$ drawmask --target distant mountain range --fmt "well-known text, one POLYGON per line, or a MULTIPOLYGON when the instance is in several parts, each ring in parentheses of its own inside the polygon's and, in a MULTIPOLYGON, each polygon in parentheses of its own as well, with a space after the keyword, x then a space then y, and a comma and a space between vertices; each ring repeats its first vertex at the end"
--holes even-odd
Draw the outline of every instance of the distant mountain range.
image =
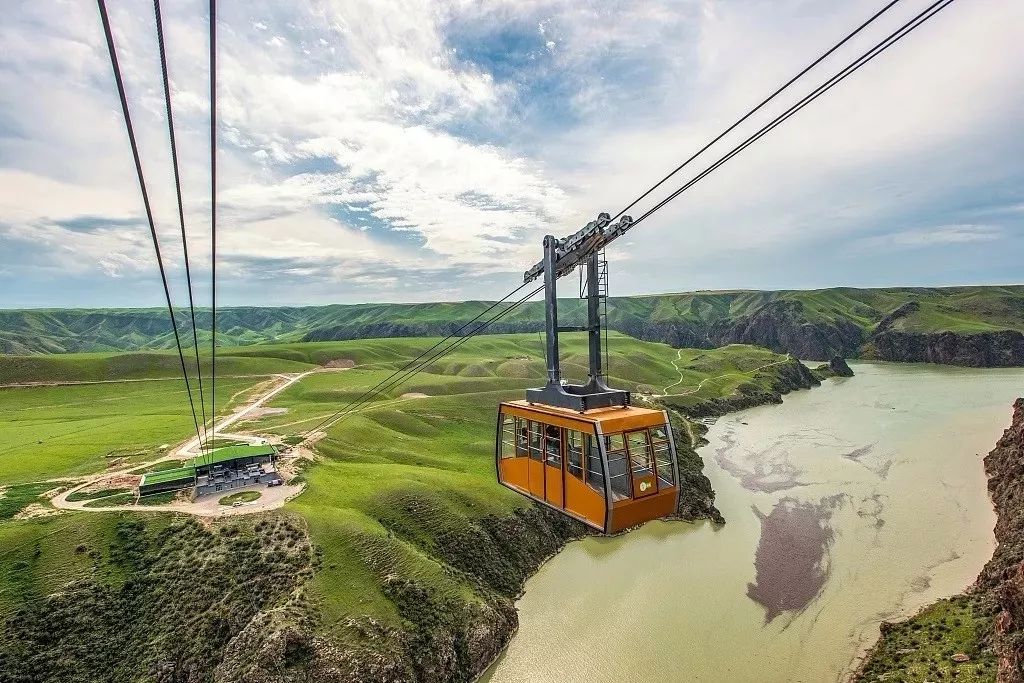
MULTIPOLYGON (((975 287, 793 290, 767 291, 717 291, 610 298, 608 302, 609 327, 641 339, 685 347, 710 348, 732 343, 751 343, 811 360, 838 356, 976 366, 1024 366, 1024 285, 975 287)), ((226 345, 408 336, 438 336, 452 333, 492 304, 487 300, 450 303, 333 305, 298 307, 232 307, 218 310, 218 343, 226 345)), ((163 349, 174 347, 167 312, 160 309, 30 309, 0 311, 0 353, 24 354, 163 349)), ((525 304, 487 330, 494 333, 541 331, 544 325, 541 303, 525 304)), ((580 300, 566 300, 562 309, 562 323, 582 319, 584 309, 580 300)), ((201 343, 209 344, 211 314, 205 310, 196 311, 201 343)), ((191 329, 184 311, 179 320, 191 339, 191 329)))

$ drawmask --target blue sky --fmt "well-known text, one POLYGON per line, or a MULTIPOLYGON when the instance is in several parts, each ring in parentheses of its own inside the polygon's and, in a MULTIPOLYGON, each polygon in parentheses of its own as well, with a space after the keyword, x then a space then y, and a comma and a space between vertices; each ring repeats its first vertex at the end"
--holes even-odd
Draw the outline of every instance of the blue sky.
MULTIPOLYGON (((222 303, 259 305, 498 298, 514 287, 538 257, 543 234, 567 235, 598 213, 618 209, 877 9, 882 2, 813 0, 623 1, 534 0, 504 1, 347 0, 288 3, 257 1, 220 7, 219 289, 222 303)), ((643 224, 610 249, 613 294, 739 288, 1020 283, 1024 241, 1024 46, 1024 4, 1002 0, 961 0, 643 224)), ((16 4, 0 22, 0 307, 160 305, 162 295, 95 6, 87 0, 16 4)), ((164 3, 189 236, 200 300, 209 294, 208 123, 205 2, 164 3)), ((140 0, 108 0, 176 301, 185 300, 151 4, 140 0)), ((902 0, 883 20, 678 179, 680 183, 805 93, 928 3, 902 0)))

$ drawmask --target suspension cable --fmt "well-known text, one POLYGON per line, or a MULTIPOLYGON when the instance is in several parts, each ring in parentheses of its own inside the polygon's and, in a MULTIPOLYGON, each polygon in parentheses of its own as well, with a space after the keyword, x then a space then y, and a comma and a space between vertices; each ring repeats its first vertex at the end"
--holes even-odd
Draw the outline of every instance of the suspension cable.
MULTIPOLYGON (((634 222, 634 226, 651 215, 694 184, 698 182, 751 144, 759 139, 890 47, 953 2, 953 0, 938 0, 851 63, 782 114, 717 161, 710 167, 643 214, 634 222)), ((477 327, 473 332, 418 364, 396 379, 379 389, 378 394, 395 387, 421 371, 423 367, 437 359, 446 356, 491 324, 509 313, 543 288, 541 286, 513 305, 477 327)), ((327 425, 336 424, 357 409, 365 400, 348 406, 335 414, 306 433, 305 437, 327 425)), ((896 3, 892 2, 860 27, 858 31, 896 3)), ((709 144, 679 167, 683 167, 711 145, 709 144)), ((648 195, 650 190, 641 197, 648 195)), ((827 53, 814 64, 825 57, 827 53)))
POLYGON ((901 0, 892 0, 811 63, 747 112, 692 155, 612 217, 613 222, 646 197, 728 134, 771 101, 808 72, 827 58, 899 2, 901 0))
POLYGON ((98 7, 104 32, 112 69, 121 105, 124 120, 133 158, 158 267, 182 372, 197 438, 201 444, 202 440, 182 346, 156 228, 131 117, 127 98, 117 56, 112 32, 106 7, 105 0, 97 0, 98 7))
MULTIPOLYGON (((185 224, 173 112, 164 37, 161 6, 159 0, 154 0, 154 10, 158 45, 162 76, 172 164, 183 252, 190 315, 193 334, 193 344, 200 401, 203 435, 207 435, 207 423, 203 382, 203 375, 200 362, 198 336, 189 253, 185 224)), ((199 446, 201 454, 207 445, 201 438, 199 446)))
MULTIPOLYGON (((420 372, 430 364, 447 356, 457 348, 471 339, 480 334, 488 327, 511 313, 533 296, 543 290, 543 284, 518 300, 510 306, 500 311, 489 319, 483 322, 468 334, 460 337, 454 342, 448 346, 439 350, 402 375, 380 389, 377 394, 396 388, 420 372)), ((346 412, 346 414, 353 412, 373 398, 371 397, 346 412)))
POLYGON ((955 0, 936 0, 921 12, 845 67, 799 101, 719 159, 713 164, 643 214, 632 223, 634 227, 685 191, 788 119, 836 85, 844 80, 887 49, 951 4, 955 0))
MULTIPOLYGON (((329 417, 325 422, 329 421, 352 408, 357 407, 370 398, 385 384, 408 369, 425 356, 452 338, 460 336, 468 327, 526 287, 527 283, 523 283, 465 323, 453 332, 443 338, 408 362, 401 368, 397 370, 374 386, 368 389, 362 394, 329 417)), ((319 425, 305 433, 308 434, 319 428, 319 425)))
POLYGON ((216 183, 217 179, 216 166, 217 136, 216 107, 216 0, 209 0, 209 55, 210 119, 210 168, 211 236, 211 403, 211 429, 212 439, 216 439, 217 416, 216 397, 217 299, 217 278, 216 274, 217 256, 217 223, 216 219, 217 199, 216 183))
MULTIPOLYGON (((447 356, 491 325, 514 311, 544 288, 542 284, 509 306, 482 323, 470 333, 461 337, 447 347, 439 350, 399 377, 377 391, 374 395, 396 388, 422 371, 424 367, 447 356)), ((329 427, 339 423, 373 398, 371 397, 353 405, 346 411, 336 413, 303 434, 304 440, 317 431, 325 427, 329 427)))

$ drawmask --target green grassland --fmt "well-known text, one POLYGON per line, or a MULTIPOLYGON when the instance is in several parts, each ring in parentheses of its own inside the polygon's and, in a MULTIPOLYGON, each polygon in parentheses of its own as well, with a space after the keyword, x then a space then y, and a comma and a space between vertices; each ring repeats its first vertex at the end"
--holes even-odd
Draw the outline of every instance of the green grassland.
MULTIPOLYGON (((12 388, 0 388, 0 485, 87 474, 114 464, 126 465, 154 458, 162 453, 161 447, 184 440, 194 429, 184 387, 180 379, 154 381, 12 388)), ((222 415, 228 408, 232 397, 257 384, 258 378, 225 378, 218 382, 217 410, 222 415)))
MULTIPOLYGON (((315 446, 319 459, 301 474, 308 488, 282 511, 215 525, 209 532, 174 520, 174 515, 137 510, 130 513, 74 512, 43 519, 0 521, 0 615, 20 614, 8 624, 0 655, 22 667, 22 653, 36 652, 60 681, 68 651, 132 639, 117 647, 167 653, 169 633, 180 633, 160 610, 161 590, 185 590, 181 573, 194 566, 216 586, 236 545, 221 538, 227 528, 240 539, 238 563, 254 572, 271 559, 279 568, 307 534, 315 553, 291 573, 301 577, 310 603, 299 609, 280 593, 267 590, 266 606, 296 634, 312 629, 355 651, 406 661, 423 681, 448 664, 430 658, 466 641, 478 626, 503 622, 523 581, 541 560, 583 527, 541 510, 494 481, 493 445, 496 403, 519 396, 544 378, 541 341, 535 333, 476 337, 408 382, 331 427, 315 446), (33 625, 55 616, 76 626, 56 639, 33 625), (267 538, 261 524, 298 524, 267 538), (138 623, 133 614, 160 614, 151 624, 138 623), (146 564, 125 560, 126 555, 146 557, 146 564), (84 595, 80 608, 67 596, 84 595)), ((0 485, 74 476, 101 469, 113 458, 146 458, 163 445, 186 439, 191 429, 180 381, 167 380, 1 389, 0 485)), ((295 439, 433 344, 431 338, 261 345, 224 349, 223 358, 256 365, 264 372, 306 370, 341 360, 355 361, 357 368, 313 373, 278 395, 268 406, 287 410, 238 424, 235 428, 295 439)), ((796 362, 762 349, 737 345, 711 351, 681 350, 613 334, 610 339, 610 372, 613 384, 657 395, 668 389, 681 406, 753 390, 772 391, 779 370, 796 362)), ((247 609, 228 615, 220 609, 199 616, 186 609, 181 619, 205 620, 172 647, 211 656, 207 668, 228 655, 197 644, 203 633, 232 634, 246 627, 247 609)), ((564 335, 563 353, 566 375, 578 379, 585 374, 586 349, 583 335, 564 335)), ((140 370, 111 354, 89 354, 81 359, 86 366, 122 367, 118 374, 135 377, 140 370)), ((250 377, 218 382, 219 412, 226 412, 228 399, 261 379, 250 377)), ((132 655, 137 668, 121 669, 120 681, 144 677, 148 660, 132 655)), ((87 504, 109 505, 113 500, 100 497, 87 504)), ((62 357, 63 367, 73 367, 74 355, 62 357)), ((159 374, 147 359, 145 373, 159 374)), ((26 488, 23 498, 42 492, 26 488)), ((168 356, 157 352, 132 357, 168 356)), ((209 667, 198 680, 209 680, 209 667)))
MULTIPOLYGON (((449 596, 462 594, 466 588, 439 569, 431 555, 437 551, 438 537, 472 527, 475 520, 490 516, 506 516, 527 505, 527 500, 495 484, 493 454, 495 407, 501 401, 521 398, 523 389, 543 382, 542 343, 535 334, 476 337, 402 386, 389 391, 335 425, 316 446, 323 459, 304 475, 309 489, 289 506, 307 518, 314 543, 324 551, 324 564, 315 581, 328 623, 342 623, 356 611, 392 625, 401 623, 393 602, 380 588, 384 576, 395 574, 426 582, 449 596), (428 397, 402 397, 407 394, 424 394, 428 397)), ((613 385, 662 393, 669 384, 682 404, 730 395, 741 385, 766 382, 772 364, 784 359, 763 349, 737 345, 712 351, 682 350, 614 334, 610 335, 610 374, 613 385), (757 370, 768 365, 763 377, 757 370)), ((336 342, 312 347, 330 357, 343 352, 362 363, 357 369, 313 375, 278 395, 270 405, 288 411, 254 420, 239 427, 287 436, 309 430, 385 378, 403 358, 431 345, 434 339, 406 340, 336 342)), ((586 342, 584 335, 563 335, 563 371, 576 379, 585 376, 586 342)), ((269 354, 292 347, 270 347, 269 354)))
MULTIPOLYGON (((725 329, 755 314, 769 304, 799 304, 801 320, 812 325, 855 326, 867 334, 888 314, 912 300, 921 307, 898 322, 895 329, 911 332, 982 332, 1004 330, 1024 331, 1024 285, 970 287, 791 290, 769 291, 709 291, 610 298, 608 306, 611 327, 627 333, 658 326, 680 326, 704 331, 725 329)), ((486 309, 492 302, 468 301, 451 303, 334 305, 302 307, 233 307, 219 310, 218 338, 224 343, 239 345, 360 338, 429 336, 450 332, 486 309)), ((93 351, 128 351, 173 348, 173 339, 165 311, 158 309, 53 309, 0 311, 0 351, 13 354, 59 353, 93 351)), ((493 332, 520 332, 541 329, 544 311, 539 303, 527 303, 494 326, 493 332)), ((210 312, 200 309, 197 322, 202 343, 208 347, 210 312)), ((564 300, 563 316, 582 315, 582 305, 579 300, 564 300)))
POLYGON ((219 499, 218 504, 226 506, 230 506, 237 502, 246 503, 258 500, 263 495, 259 492, 250 490, 248 491, 242 491, 225 496, 219 499))
POLYGON ((961 683, 993 683, 996 679, 998 660, 989 645, 993 628, 992 606, 984 595, 977 593, 968 593, 934 603, 909 620, 885 626, 887 635, 872 652, 855 680, 866 682, 880 680, 903 681, 907 683, 923 683, 929 681, 957 681, 961 683), (957 654, 967 655, 968 661, 958 663, 951 658, 957 654))
MULTIPOLYGON (((176 353, 164 352, 66 354, 62 355, 0 356, 0 384, 90 382, 121 382, 126 381, 181 377, 180 360, 176 353)), ((230 349, 225 349, 223 356, 218 349, 217 370, 218 378, 238 376, 266 375, 285 372, 300 372, 308 368, 309 364, 284 358, 255 356, 247 354, 232 355, 230 349)), ((200 356, 204 377, 210 374, 210 357, 205 353, 200 356)), ((194 376, 196 364, 193 358, 186 357, 188 371, 194 376)))

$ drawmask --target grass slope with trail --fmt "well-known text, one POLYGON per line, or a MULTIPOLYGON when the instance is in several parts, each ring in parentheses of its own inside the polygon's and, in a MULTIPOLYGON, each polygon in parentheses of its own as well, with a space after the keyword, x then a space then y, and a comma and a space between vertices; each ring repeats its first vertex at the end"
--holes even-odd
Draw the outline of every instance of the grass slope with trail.
MULTIPOLYGON (((246 681, 252 683, 410 681, 470 681, 495 657, 517 628, 514 600, 538 565, 586 528, 495 484, 493 458, 494 410, 498 401, 516 397, 544 376, 541 341, 534 334, 476 337, 411 381, 329 428, 316 445, 318 460, 304 469, 307 490, 281 511, 203 525, 178 515, 151 513, 64 512, 48 518, 0 520, 0 670, 13 681, 246 681)), ((724 410, 728 401, 777 400, 781 392, 813 385, 815 380, 799 362, 750 346, 684 351, 612 334, 610 364, 613 384, 651 395, 674 383, 672 395, 651 400, 671 404, 678 437, 684 494, 679 515, 692 518, 715 515, 713 493, 693 446, 701 431, 683 421, 683 411, 696 415, 712 403, 724 410)), ((278 394, 269 406, 278 409, 236 425, 239 429, 292 437, 314 426, 434 342, 429 339, 394 339, 305 344, 294 343, 226 349, 223 356, 305 368, 351 359, 354 369, 313 374, 278 394)), ((563 347, 566 374, 577 377, 586 372, 586 341, 582 335, 566 335, 563 347)), ((101 468, 103 463, 83 452, 82 462, 53 457, 54 468, 65 473, 101 468)), ((0 392, 92 391, 97 386, 131 387, 162 383, 135 383, 4 389, 0 392)), ((188 437, 188 423, 164 424, 152 439, 171 443, 188 437)), ((0 460, 0 485, 23 475, 21 462, 0 460)), ((134 420, 131 402, 114 403, 106 410, 113 419, 134 420)), ((53 406, 49 418, 59 424, 70 407, 53 406)), ((25 488, 19 502, 40 493, 25 488)))
MULTIPOLYGON (((981 366, 1024 365, 1024 286, 1010 286, 752 291, 716 291, 609 298, 608 305, 610 327, 637 338, 691 348, 710 348, 733 343, 754 344, 807 359, 825 360, 837 356, 981 366)), ((335 305, 300 307, 235 307, 220 310, 218 337, 228 344, 242 344, 447 335, 486 309, 491 302, 469 301, 452 303, 335 305)), ((53 309, 0 311, 0 351, 15 354, 172 348, 174 343, 165 313, 157 309, 53 309)), ((543 308, 538 302, 526 304, 489 328, 490 333, 534 332, 543 329, 543 308)), ((583 317, 583 302, 574 299, 561 302, 563 319, 583 317)), ((200 340, 208 341, 210 312, 199 311, 200 340)))

